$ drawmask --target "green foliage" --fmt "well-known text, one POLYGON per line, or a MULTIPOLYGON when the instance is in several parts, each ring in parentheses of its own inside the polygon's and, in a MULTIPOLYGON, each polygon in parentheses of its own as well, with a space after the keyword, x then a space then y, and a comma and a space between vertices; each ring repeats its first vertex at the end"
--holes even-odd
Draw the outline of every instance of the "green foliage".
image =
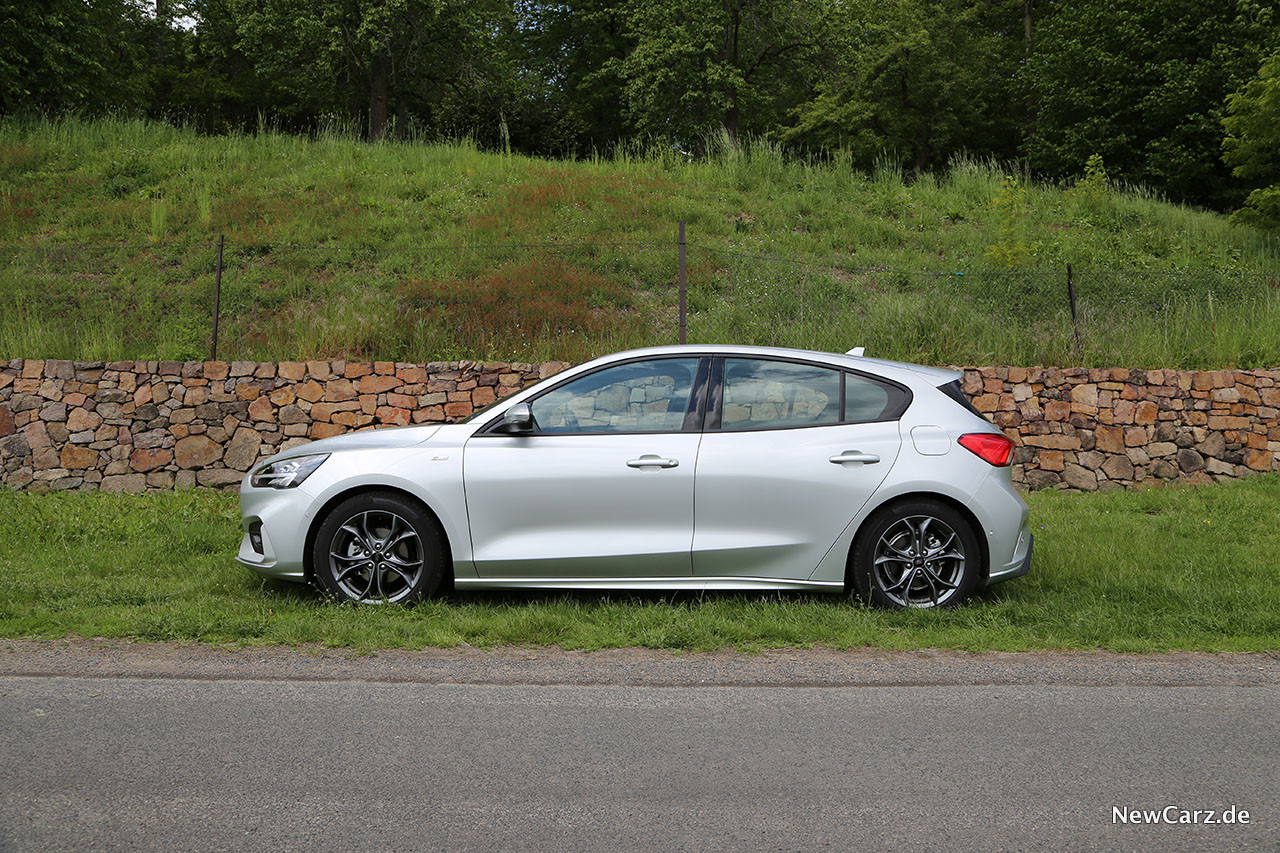
POLYGON ((797 84, 817 44, 816 24, 820 6, 808 0, 632 0, 625 7, 626 32, 635 45, 626 56, 612 63, 623 83, 622 97, 628 119, 642 132, 688 148, 699 148, 702 136, 722 125, 735 143, 741 131, 763 133, 776 126, 783 112, 795 102, 797 84))
POLYGON ((236 20, 237 47, 261 76, 274 80, 282 103, 297 111, 341 111, 353 104, 366 104, 369 138, 382 138, 387 131, 389 115, 408 116, 410 107, 429 122, 450 91, 480 83, 485 72, 483 59, 494 55, 485 42, 492 38, 491 26, 499 21, 497 4, 453 0, 333 0, 299 3, 294 0, 230 0, 230 11, 236 20))
POLYGON ((1106 228, 1116 228, 1115 209, 1112 203, 1114 187, 1109 177, 1101 155, 1095 153, 1089 156, 1084 168, 1084 175, 1075 182, 1064 194, 1066 199, 1073 204, 1072 221, 1079 225, 1106 228))
POLYGON ((1095 153, 1090 155, 1085 164, 1084 174, 1068 192, 1074 197, 1080 199, 1090 205, 1100 205, 1108 198, 1111 190, 1111 183, 1101 155, 1095 153))
POLYGON ((1057 5, 1036 30, 1033 57, 1025 76, 1035 107, 1035 119, 1026 141, 1032 168, 1053 175, 1068 175, 1092 153, 1104 157, 1114 179, 1156 188, 1179 200, 1221 206, 1234 204, 1243 195, 1240 181, 1233 180, 1220 159, 1224 100, 1255 72, 1261 59, 1280 44, 1280 4, 1273 0, 1233 0, 1209 4, 1188 0, 1077 0, 1057 5))
POLYGON ((463 592, 409 608, 356 608, 333 605, 306 587, 261 580, 232 560, 241 534, 235 495, 204 490, 138 495, 83 493, 36 495, 0 490, 0 511, 10 534, 0 540, 0 566, 7 570, 6 594, 0 598, 0 637, 101 637, 153 641, 296 645, 310 643, 361 650, 458 646, 547 645, 578 649, 632 647, 698 650, 807 647, 954 648, 976 651, 1046 649, 1273 651, 1280 647, 1280 591, 1274 579, 1274 555, 1280 547, 1280 527, 1257 524, 1258 510, 1280 501, 1280 476, 1267 475, 1245 481, 1200 488, 1172 487, 1084 495, 1037 491, 1027 496, 1037 545, 1030 574, 982 593, 966 606, 945 612, 890 613, 872 610, 837 595, 518 592, 463 592))
POLYGON ((1280 229, 1280 50, 1276 50, 1262 65, 1257 75, 1227 99, 1227 114, 1222 121, 1226 131, 1224 161, 1233 168, 1233 173, 1254 187, 1246 200, 1244 208, 1235 214, 1237 220, 1272 229, 1280 229))
POLYGON ((151 202, 150 209, 150 238, 153 243, 157 243, 165 239, 168 215, 166 202, 162 199, 156 199, 151 202))
POLYGON ((196 194, 196 201, 198 212, 198 218, 201 225, 208 226, 212 224, 213 216, 213 196, 212 187, 206 183, 197 187, 196 194))
POLYGON ((1275 242, 1226 218, 1113 186, 1101 211, 1090 211, 1073 192, 1032 181, 1007 182, 1008 170, 990 162, 960 158, 941 174, 908 175, 891 159, 870 175, 841 160, 787 158, 771 143, 750 139, 723 145, 701 162, 673 156, 668 146, 588 161, 551 161, 483 153, 469 142, 368 144, 345 136, 307 140, 283 133, 205 135, 143 120, 0 121, 0 228, 9 247, 0 253, 0 359, 16 356, 114 360, 199 357, 209 349, 216 235, 226 234, 219 353, 230 359, 324 357, 410 361, 458 358, 573 359, 676 339, 675 222, 688 220, 691 339, 846 350, 856 342, 878 355, 916 361, 1162 367, 1273 366, 1280 362, 1280 296, 1273 285, 1280 262, 1275 242), (1073 262, 1085 333, 1082 351, 1074 353, 1063 274, 1073 262), (152 242, 151 211, 164 200, 163 240, 152 242), (1208 291, 1214 292, 1218 336, 1208 337, 1208 291), (985 255, 992 245, 1006 249, 1007 265, 985 255), (91 251, 58 249, 76 245, 123 247, 91 251))
MULTIPOLYGON (((1276 193, 1220 159, 1227 96, 1241 89, 1280 43, 1280 0, 1087 0, 1041 3, 1013 0, 686 0, 313 0, 188 0, 150 4, 131 0, 0 0, 0 115, 143 115, 214 133, 272 131, 327 137, 467 139, 484 148, 556 156, 643 156, 662 147, 668 159, 737 157, 748 138, 786 145, 787 156, 820 157, 869 171, 886 158, 916 175, 942 175, 956 157, 1027 162, 1031 176, 1068 179, 1092 153, 1105 159, 1113 183, 1142 186, 1181 202, 1230 209, 1255 192, 1241 221, 1266 226, 1275 215, 1276 193)), ((154 185, 124 163, 106 189, 121 199, 154 185)), ((1113 220, 1105 206, 1086 200, 1076 206, 1098 221, 1113 220)))
POLYGON ((506 42, 519 63, 534 73, 519 76, 517 95, 509 106, 520 150, 561 155, 603 150, 634 133, 634 127, 623 117, 619 97, 624 82, 619 76, 619 62, 634 48, 634 40, 627 34, 626 5, 608 0, 524 0, 516 4, 516 34, 506 42))
POLYGON ((983 257, 997 267, 1012 269, 1028 265, 1035 260, 1035 247, 1025 242, 1027 211, 1027 191, 1017 178, 1007 175, 1002 182, 1000 192, 991 203, 996 215, 997 230, 997 240, 987 247, 983 257))
POLYGON ((790 140, 851 150, 858 162, 869 163, 888 150, 905 166, 923 171, 966 148, 1006 156, 1014 152, 1009 143, 1016 138, 1015 122, 1019 114, 1011 85, 1022 42, 1008 35, 1005 4, 956 0, 863 2, 836 5, 824 22, 827 29, 822 71, 816 86, 816 95, 798 108, 798 123, 787 132, 790 140))
POLYGON ((160 26, 146 20, 137 4, 126 0, 96 0, 90 4, 81 0, 0 0, 0 107, 0 113, 31 112, 54 107, 89 112, 136 110, 145 106, 147 94, 145 76, 149 37, 160 26))

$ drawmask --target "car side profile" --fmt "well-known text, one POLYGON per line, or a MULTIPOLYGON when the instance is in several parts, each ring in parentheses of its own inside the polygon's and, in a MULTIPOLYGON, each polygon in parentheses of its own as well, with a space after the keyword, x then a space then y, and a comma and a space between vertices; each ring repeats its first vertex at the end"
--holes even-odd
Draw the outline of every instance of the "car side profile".
POLYGON ((463 423, 367 430, 295 447, 266 460, 247 475, 241 489, 244 535, 237 560, 265 577, 313 583, 340 599, 364 603, 408 603, 448 588, 811 590, 854 593, 877 605, 893 608, 955 606, 976 589, 1026 573, 1033 548, 1026 505, 1013 488, 1009 468, 1013 443, 969 405, 955 371, 841 354, 764 347, 668 346, 617 353, 580 365, 500 400, 463 423))

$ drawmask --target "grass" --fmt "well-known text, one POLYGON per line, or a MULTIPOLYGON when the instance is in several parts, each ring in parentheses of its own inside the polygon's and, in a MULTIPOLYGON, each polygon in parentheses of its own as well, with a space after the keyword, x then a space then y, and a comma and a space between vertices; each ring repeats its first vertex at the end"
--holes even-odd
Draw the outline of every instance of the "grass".
POLYGON ((692 162, 669 150, 627 151, 574 163, 482 152, 466 141, 365 143, 334 134, 308 139, 273 133, 208 137, 155 122, 0 119, 0 241, 11 248, 0 252, 0 355, 89 359, 198 358, 208 351, 216 235, 226 234, 221 355, 234 359, 333 357, 429 360, 460 357, 577 360, 628 346, 676 340, 675 222, 688 221, 690 340, 767 343, 843 350, 864 343, 872 354, 930 362, 1122 365, 1140 367, 1246 367, 1280 365, 1280 247, 1275 239, 1214 214, 1167 203, 1149 193, 1093 181, 1082 188, 1022 182, 995 164, 960 160, 944 173, 912 179, 890 168, 860 173, 841 155, 790 160, 764 140, 722 149, 705 162, 692 162), (1065 264, 1073 263, 1082 336, 1077 347, 1066 299, 1065 264))
POLYGON ((459 645, 547 645, 585 649, 632 646, 684 650, 807 647, 957 648, 970 650, 1093 649, 1138 652, 1170 650, 1259 651, 1280 649, 1280 585, 1276 584, 1275 554, 1280 551, 1280 527, 1269 518, 1280 501, 1280 476, 1270 475, 1216 487, 1173 487, 1084 495, 1042 491, 1029 495, 1037 541, 1033 573, 988 591, 963 608, 938 613, 874 611, 836 596, 733 594, 669 595, 525 593, 519 594, 463 593, 408 609, 337 607, 306 588, 259 580, 230 559, 239 541, 236 497, 206 490, 134 496, 93 493, 27 494, 0 490, 0 511, 9 533, 0 543, 0 564, 7 578, 0 604, 0 636, 8 638, 77 636, 243 644, 320 644, 364 650, 459 645))

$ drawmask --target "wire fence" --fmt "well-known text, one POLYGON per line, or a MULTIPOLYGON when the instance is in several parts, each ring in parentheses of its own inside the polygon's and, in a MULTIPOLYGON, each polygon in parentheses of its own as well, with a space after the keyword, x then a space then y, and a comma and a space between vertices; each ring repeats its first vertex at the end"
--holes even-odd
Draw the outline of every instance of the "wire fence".
POLYGON ((932 363, 1115 364, 1138 366, 1268 366, 1280 364, 1280 274, 1196 269, 1149 271, 1094 267, 1086 263, 1029 269, 912 270, 860 265, 852 257, 794 257, 685 240, 682 226, 675 241, 592 241, 368 247, 239 243, 0 247, 0 355, 89 359, 289 359, 321 356, 416 361, 452 359, 576 361, 621 348, 666 343, 747 343, 842 351, 861 344, 873 355, 932 363))

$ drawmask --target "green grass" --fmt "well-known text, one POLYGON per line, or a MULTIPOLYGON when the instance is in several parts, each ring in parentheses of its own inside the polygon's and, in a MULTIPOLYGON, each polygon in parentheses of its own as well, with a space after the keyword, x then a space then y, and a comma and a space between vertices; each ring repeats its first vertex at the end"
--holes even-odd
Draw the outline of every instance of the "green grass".
POLYGON ((462 357, 575 360, 623 347, 676 340, 675 222, 688 220, 690 339, 841 349, 863 343, 876 355, 946 363, 1041 363, 1171 367, 1268 366, 1280 364, 1280 247, 1275 239, 1211 213, 1173 205, 1138 189, 1013 184, 991 163, 959 161, 944 173, 911 180, 891 168, 859 173, 844 156, 790 160, 765 141, 722 150, 700 163, 660 149, 568 163, 479 151, 467 141, 367 143, 331 134, 314 140, 273 133, 208 137, 162 124, 124 120, 0 121, 0 242, 17 250, 0 251, 0 355, 92 359, 197 358, 208 352, 216 234, 226 234, 221 356, 234 359, 334 357, 428 360, 462 357), (1077 351, 1066 299, 1065 265, 1075 265, 1082 334, 1077 351))
POLYGON ((990 650, 1065 649, 1251 651, 1280 650, 1280 594, 1274 554, 1280 553, 1280 525, 1274 524, 1274 507, 1280 504, 1280 476, 1269 475, 1227 485, 1074 495, 1046 491, 1029 494, 1037 540, 1033 573, 985 593, 966 607, 938 613, 874 611, 838 596, 714 594, 698 595, 566 594, 458 594, 409 609, 338 607, 306 588, 259 580, 230 559, 238 543, 236 497, 206 490, 136 496, 89 493, 27 494, 0 490, 0 516, 7 520, 0 558, 6 581, 0 604, 0 637, 78 636, 242 644, 322 644, 363 650, 458 645, 547 645, 586 649, 632 646, 696 650, 821 646, 990 650))

